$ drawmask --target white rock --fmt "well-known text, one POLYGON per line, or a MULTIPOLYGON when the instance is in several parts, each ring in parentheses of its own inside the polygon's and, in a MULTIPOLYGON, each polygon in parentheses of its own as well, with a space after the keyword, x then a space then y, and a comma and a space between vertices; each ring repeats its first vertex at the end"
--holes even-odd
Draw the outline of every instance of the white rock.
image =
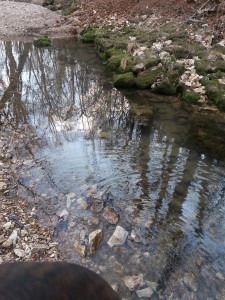
POLYGON ((65 209, 64 209, 60 211, 56 214, 61 218, 68 215, 69 214, 67 210, 65 209))
POLYGON ((6 183, 2 182, 0 182, 0 191, 6 189, 7 187, 6 183))
POLYGON ((18 230, 14 230, 7 240, 2 244, 3 247, 8 248, 12 245, 16 245, 16 241, 18 236, 17 231, 18 230))
POLYGON ((11 227, 12 223, 11 221, 8 222, 3 225, 3 228, 7 230, 11 227))
POLYGON ((152 288, 149 287, 141 290, 137 290, 136 292, 138 297, 141 298, 145 297, 146 298, 150 298, 154 292, 152 289, 152 288))
POLYGON ((17 256, 20 258, 23 258, 25 255, 25 251, 22 249, 15 249, 14 252, 16 255, 17 256))
POLYGON ((123 278, 124 283, 127 288, 131 291, 133 291, 137 285, 138 286, 140 287, 144 285, 143 274, 139 274, 138 276, 127 276, 123 278))
POLYGON ((112 247, 116 245, 121 245, 125 242, 128 235, 128 233, 125 229, 120 226, 117 226, 113 234, 108 242, 108 244, 111 248, 112 247))
POLYGON ((161 59, 162 59, 169 56, 169 53, 165 51, 163 51, 159 53, 160 60, 161 59))

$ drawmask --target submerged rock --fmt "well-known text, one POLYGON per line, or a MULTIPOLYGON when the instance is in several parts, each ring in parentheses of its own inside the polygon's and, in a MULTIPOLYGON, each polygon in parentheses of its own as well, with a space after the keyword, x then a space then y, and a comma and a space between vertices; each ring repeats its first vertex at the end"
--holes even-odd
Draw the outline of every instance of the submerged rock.
POLYGON ((87 253, 87 248, 86 246, 81 244, 77 242, 74 244, 74 246, 76 250, 80 255, 82 257, 86 257, 87 253))
POLYGON ((131 291, 133 291, 134 290, 136 286, 140 286, 140 287, 144 285, 143 274, 139 274, 138 276, 127 276, 123 278, 124 283, 127 288, 131 291))
POLYGON ((103 201, 99 200, 95 200, 94 202, 93 200, 93 203, 91 207, 91 209, 94 213, 98 213, 102 211, 103 207, 103 201))
POLYGON ((96 230, 91 233, 90 233, 89 237, 90 253, 92 255, 94 254, 101 244, 103 242, 104 238, 103 231, 100 229, 98 229, 96 230))
POLYGON ((138 297, 141 298, 151 298, 151 297, 154 292, 151 287, 147 287, 149 288, 145 288, 141 290, 137 290, 136 292, 138 297))
POLYGON ((123 244, 125 243, 123 242, 125 242, 128 235, 128 233, 123 227, 119 226, 117 226, 116 229, 111 237, 108 242, 108 244, 110 247, 119 246, 123 244))
POLYGON ((106 207, 104 210, 103 217, 111 224, 115 224, 117 223, 119 219, 119 215, 117 213, 114 208, 106 207))

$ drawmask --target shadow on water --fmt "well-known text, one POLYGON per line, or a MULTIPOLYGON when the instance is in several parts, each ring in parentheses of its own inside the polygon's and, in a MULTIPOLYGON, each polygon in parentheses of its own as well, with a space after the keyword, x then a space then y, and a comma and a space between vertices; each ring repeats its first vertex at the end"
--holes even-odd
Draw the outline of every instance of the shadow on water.
POLYGON ((46 49, 36 49, 29 43, 0 41, 0 98, 1 119, 8 118, 14 120, 18 128, 27 124, 31 124, 43 141, 43 147, 35 153, 36 164, 32 164, 20 184, 29 186, 40 195, 40 207, 50 218, 62 251, 67 260, 83 263, 95 270, 99 270, 110 283, 118 285, 121 295, 130 299, 137 299, 135 291, 129 292, 121 279, 127 276, 143 274, 144 280, 143 288, 147 288, 150 295, 158 283, 157 291, 151 296, 163 295, 163 297, 200 299, 215 298, 222 299, 225 291, 225 209, 224 120, 216 115, 197 115, 193 109, 180 103, 177 99, 155 96, 146 91, 117 91, 110 83, 111 78, 97 57, 93 48, 84 46, 70 40, 55 41, 53 47, 46 49), (114 207, 120 216, 119 225, 125 228, 129 233, 126 243, 120 247, 109 248, 107 242, 115 229, 115 225, 111 225, 103 218, 103 211, 96 212, 91 205, 96 199, 102 201, 104 206, 114 207), (98 228, 104 229, 104 242, 94 255, 81 259, 73 247, 76 240, 88 246, 88 234, 98 228), (68 214, 59 218, 58 212, 65 208, 68 214), (87 209, 82 209, 80 198, 89 205, 87 209))

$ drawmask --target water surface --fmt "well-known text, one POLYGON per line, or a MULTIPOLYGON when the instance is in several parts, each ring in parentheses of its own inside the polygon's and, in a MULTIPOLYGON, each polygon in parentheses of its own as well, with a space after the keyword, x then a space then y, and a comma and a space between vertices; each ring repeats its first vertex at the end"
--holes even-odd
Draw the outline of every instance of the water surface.
POLYGON ((0 90, 2 117, 14 118, 17 127, 31 124, 43 141, 43 146, 35 154, 35 164, 31 163, 24 178, 20 180, 21 185, 31 187, 39 196, 39 210, 48 216, 50 225, 53 229, 62 251, 67 260, 84 264, 97 271, 112 284, 117 285, 122 296, 127 299, 137 299, 136 291, 130 292, 124 285, 122 279, 126 276, 143 274, 145 283, 143 287, 158 285, 157 291, 152 295, 154 299, 159 297, 175 299, 223 299, 225 291, 225 169, 223 154, 217 151, 218 141, 224 142, 224 135, 214 136, 213 128, 222 128, 224 121, 215 121, 215 115, 199 115, 195 109, 180 103, 179 99, 153 95, 146 91, 118 91, 111 85, 111 76, 98 58, 94 48, 81 45, 74 41, 67 40, 60 42, 55 41, 53 47, 46 49, 37 49, 30 43, 0 41, 0 61, 1 73, 0 90), (106 244, 116 228, 103 218, 103 211, 94 214, 90 207, 95 198, 102 200, 105 206, 114 207, 120 217, 118 224, 129 232, 128 239, 124 245, 112 249, 106 244), (81 258, 73 246, 76 241, 88 245, 88 234, 99 227, 104 231, 104 242, 94 255, 81 258), (82 209, 76 200, 82 197, 90 205, 86 210, 82 209), (56 215, 65 207, 69 215, 60 218, 56 215), (68 193, 75 193, 74 201, 68 205, 68 193), (203 141, 209 141, 213 137, 216 147, 211 147, 203 141), (205 130, 209 127, 209 136, 205 130), (90 186, 93 192, 89 194, 90 186))

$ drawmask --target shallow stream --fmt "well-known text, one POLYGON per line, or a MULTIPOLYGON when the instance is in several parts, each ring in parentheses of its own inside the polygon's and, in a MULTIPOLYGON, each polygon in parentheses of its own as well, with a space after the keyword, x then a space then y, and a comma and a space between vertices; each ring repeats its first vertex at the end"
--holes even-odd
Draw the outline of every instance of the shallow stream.
MULTIPOLYGON (((0 105, 8 116, 13 119, 18 127, 31 123, 42 142, 42 147, 35 152, 34 160, 26 163, 26 176, 21 176, 18 193, 22 198, 25 186, 39 195, 35 201, 40 213, 54 232, 55 237, 66 260, 83 264, 99 272, 111 284, 115 286, 124 299, 138 299, 136 290, 149 287, 153 290, 152 299, 224 299, 225 291, 225 159, 218 151, 216 141, 224 140, 224 136, 215 137, 215 148, 201 142, 212 139, 216 116, 211 113, 199 114, 196 109, 179 101, 179 99, 154 95, 146 91, 117 91, 111 84, 111 76, 98 57, 94 48, 82 45, 72 40, 54 41, 53 47, 46 49, 37 49, 30 43, 0 41, 0 105), (104 241, 94 255, 83 258, 75 251, 74 244, 77 241, 88 246, 88 237, 91 232, 100 228, 104 233, 104 241), (90 207, 96 199, 106 206, 113 207, 119 215, 119 222, 113 226, 103 218, 103 210, 98 212, 90 207), (118 224, 128 231, 128 238, 122 246, 110 248, 107 243, 118 224), (123 283, 123 277, 143 274, 144 283, 142 287, 136 286, 134 291, 130 291, 123 283), (89 205, 86 209, 82 208, 80 198, 89 205), (209 127, 210 137, 205 132, 205 127, 209 127)), ((225 125, 221 120, 216 126, 225 125)))

